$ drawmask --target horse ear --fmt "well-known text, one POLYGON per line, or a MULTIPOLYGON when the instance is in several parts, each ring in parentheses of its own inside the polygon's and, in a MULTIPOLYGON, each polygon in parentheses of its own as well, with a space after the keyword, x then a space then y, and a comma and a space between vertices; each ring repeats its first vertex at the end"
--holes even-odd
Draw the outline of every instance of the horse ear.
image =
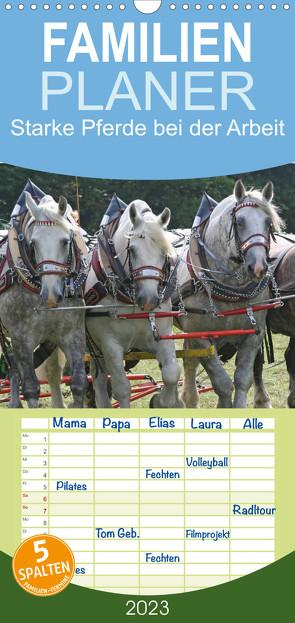
POLYGON ((246 194, 246 190, 244 185, 241 179, 240 179, 236 181, 234 188, 234 194, 237 202, 241 202, 245 196, 246 194))
POLYGON ((60 195, 58 206, 59 213, 60 213, 63 217, 65 213, 67 208, 67 201, 65 197, 61 196, 60 195))
POLYGON ((30 193, 26 191, 24 191, 25 193, 25 199, 26 205, 28 209, 35 218, 37 218, 38 207, 36 203, 30 193))
POLYGON ((167 207, 165 207, 163 211, 158 217, 158 221, 161 226, 164 227, 168 226, 171 216, 171 212, 169 208, 167 207))
POLYGON ((138 213, 135 202, 132 202, 129 208, 129 216, 132 224, 135 229, 140 223, 142 219, 138 213))
POLYGON ((269 180, 265 186, 262 192, 262 196, 265 201, 270 202, 272 201, 274 193, 274 187, 272 181, 269 180))

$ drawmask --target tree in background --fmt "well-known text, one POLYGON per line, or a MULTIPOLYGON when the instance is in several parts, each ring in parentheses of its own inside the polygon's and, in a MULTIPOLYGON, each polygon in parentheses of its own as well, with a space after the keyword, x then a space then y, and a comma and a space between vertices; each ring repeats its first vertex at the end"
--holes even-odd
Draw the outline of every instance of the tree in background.
MULTIPOLYGON (((155 213, 161 212, 166 205, 172 211, 171 227, 190 227, 194 218, 204 190, 218 202, 232 193, 234 181, 240 177, 248 187, 262 188, 270 178, 275 186, 275 203, 280 206, 282 215, 286 222, 286 230, 295 232, 295 165, 291 164, 283 166, 260 171, 220 177, 183 180, 155 180, 151 181, 125 180, 111 180, 88 178, 79 178, 79 194, 81 225, 90 233, 97 231, 101 219, 114 192, 124 201, 128 204, 135 199, 143 199, 149 204, 155 213)), ((76 186, 74 177, 47 173, 1 164, 0 169, 0 220, 7 222, 17 199, 29 178, 46 193, 52 195, 56 201, 61 194, 65 196, 72 207, 76 209, 76 186)))

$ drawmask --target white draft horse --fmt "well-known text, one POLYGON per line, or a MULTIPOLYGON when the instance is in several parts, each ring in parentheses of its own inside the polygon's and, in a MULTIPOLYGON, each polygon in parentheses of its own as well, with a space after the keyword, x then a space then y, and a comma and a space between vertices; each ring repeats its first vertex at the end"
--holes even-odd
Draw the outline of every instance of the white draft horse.
MULTIPOLYGON (((80 238, 80 250, 76 242, 79 238, 78 228, 74 221, 67 218, 72 211, 65 198, 61 197, 58 204, 49 196, 44 196, 37 206, 30 193, 25 192, 27 211, 22 222, 22 230, 18 232, 18 221, 12 221, 15 232, 11 239, 13 245, 19 241, 22 246, 21 254, 26 252, 28 260, 27 267, 18 256, 12 269, 15 273, 12 285, 0 295, 0 318, 11 339, 13 355, 10 373, 11 392, 10 409, 23 407, 19 398, 19 381, 21 381, 22 392, 30 408, 37 408, 40 391, 40 387, 34 368, 34 350, 40 344, 49 340, 58 346, 65 354, 71 369, 70 385, 74 400, 73 408, 83 408, 83 400, 87 385, 84 363, 85 345, 85 315, 82 298, 75 297, 81 290, 81 285, 88 271, 87 251, 80 238), (52 312, 47 309, 59 306, 70 307, 74 304, 78 307, 78 311, 52 312), (31 287, 27 288, 22 285, 25 280, 28 285, 39 282, 40 294, 31 287), (41 311, 34 311, 41 306, 41 311)), ((15 248, 15 256, 19 255, 19 249, 15 248)), ((3 271, 8 266, 7 261, 3 271)))
MULTIPOLYGON (((240 180, 235 183, 233 195, 223 200, 214 208, 200 241, 196 240, 197 251, 188 258, 182 256, 178 271, 178 277, 181 288, 190 281, 194 282, 194 292, 185 299, 185 307, 188 311, 188 315, 179 317, 177 323, 184 332, 191 332, 211 330, 228 330, 253 328, 247 315, 223 317, 216 317, 215 313, 256 304, 269 297, 268 255, 272 230, 280 231, 282 222, 272 201, 273 195, 273 184, 268 182, 262 192, 255 190, 247 191, 240 180), (201 315, 189 312, 194 309, 199 308, 214 312, 201 315), (195 275, 192 281, 192 269, 195 275)), ((234 385, 219 360, 217 354, 212 358, 204 358, 200 361, 208 374, 218 398, 218 408, 228 408, 232 407, 232 393, 235 388, 233 406, 237 408, 246 408, 247 394, 253 379, 253 364, 263 339, 267 311, 261 311, 255 315, 257 333, 223 338, 218 338, 218 350, 227 342, 234 344, 237 350, 236 367, 234 378, 234 385)), ((186 407, 199 407, 199 398, 196 386, 196 370, 200 360, 188 358, 184 360, 184 390, 182 395, 186 407)), ((210 343, 203 340, 185 340, 184 348, 198 348, 210 343)), ((198 238, 199 232, 193 229, 191 235, 198 238)), ((265 406, 270 406, 267 400, 265 406)))
MULTIPOLYGON (((155 356, 160 366, 164 386, 160 393, 152 397, 151 407, 168 408, 185 407, 178 394, 178 383, 180 372, 175 353, 175 345, 170 341, 155 341, 148 319, 129 320, 118 319, 113 316, 98 316, 90 311, 86 317, 86 327, 91 339, 102 353, 104 362, 102 366, 96 365, 92 357, 91 367, 97 407, 110 408, 111 404, 107 390, 107 375, 111 375, 112 393, 122 408, 129 408, 130 402, 131 388, 124 369, 123 356, 134 349, 147 351, 155 356)), ((169 241, 165 229, 170 221, 170 211, 167 207, 159 216, 155 216, 150 208, 144 201, 136 200, 127 207, 121 218, 117 229, 113 236, 113 242, 116 253, 121 265, 124 269, 130 286, 134 306, 132 310, 117 298, 116 293, 109 292, 102 301, 105 310, 113 311, 112 308, 116 302, 117 314, 143 311, 151 312, 161 306, 161 311, 171 311, 170 297, 163 301, 161 295, 167 262, 171 261, 174 251, 169 241)), ((157 319, 157 326, 160 334, 172 334, 172 317, 157 319)), ((96 279, 92 265, 86 283, 86 296, 96 279)), ((99 245, 93 252, 100 254, 99 245)))

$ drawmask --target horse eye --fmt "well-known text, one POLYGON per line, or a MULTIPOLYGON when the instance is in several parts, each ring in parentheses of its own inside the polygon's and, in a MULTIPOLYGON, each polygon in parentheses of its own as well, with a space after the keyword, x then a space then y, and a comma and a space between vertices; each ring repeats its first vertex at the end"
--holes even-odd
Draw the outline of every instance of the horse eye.
POLYGON ((244 219, 242 218, 238 218, 237 221, 237 225, 241 227, 244 225, 244 219))

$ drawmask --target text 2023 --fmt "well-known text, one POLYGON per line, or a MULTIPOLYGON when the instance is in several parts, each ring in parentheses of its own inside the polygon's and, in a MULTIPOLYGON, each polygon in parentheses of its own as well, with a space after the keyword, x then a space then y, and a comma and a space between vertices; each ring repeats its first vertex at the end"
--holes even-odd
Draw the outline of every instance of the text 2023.
POLYGON ((126 613, 126 615, 135 616, 135 615, 144 616, 144 615, 155 616, 160 615, 165 616, 169 614, 169 605, 167 601, 163 600, 159 603, 155 600, 146 601, 144 600, 140 600, 136 601, 132 600, 127 600, 126 605, 129 609, 126 613))

